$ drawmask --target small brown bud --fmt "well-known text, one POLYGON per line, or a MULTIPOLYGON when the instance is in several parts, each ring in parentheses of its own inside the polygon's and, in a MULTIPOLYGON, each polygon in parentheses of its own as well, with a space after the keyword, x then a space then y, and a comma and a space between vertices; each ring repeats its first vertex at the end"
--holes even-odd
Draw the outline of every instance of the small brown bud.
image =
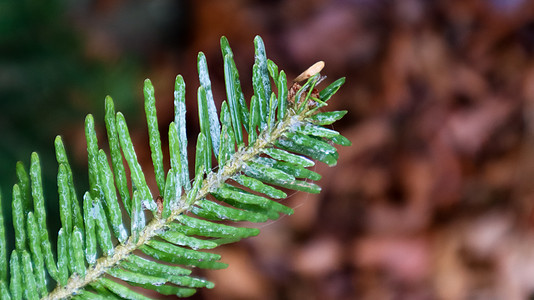
POLYGON ((321 61, 317 62, 311 66, 306 70, 303 72, 292 81, 296 82, 301 82, 308 79, 309 78, 318 73, 323 69, 325 65, 324 61, 321 61))

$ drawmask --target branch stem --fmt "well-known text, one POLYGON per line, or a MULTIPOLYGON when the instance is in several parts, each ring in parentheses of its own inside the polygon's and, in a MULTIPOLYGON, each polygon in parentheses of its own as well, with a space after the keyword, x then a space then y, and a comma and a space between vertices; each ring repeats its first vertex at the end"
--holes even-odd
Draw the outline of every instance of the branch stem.
POLYGON ((125 244, 117 246, 113 255, 98 259, 94 265, 88 267, 85 277, 81 278, 76 274, 71 275, 65 287, 57 287, 41 300, 56 300, 69 298, 92 282, 100 278, 110 269, 116 266, 124 259, 155 236, 161 233, 169 223, 174 221, 179 215, 190 210, 192 206, 218 188, 225 182, 240 172, 246 163, 261 153, 262 150, 272 145, 287 131, 291 128, 299 124, 305 118, 307 109, 297 114, 290 108, 283 121, 279 123, 272 131, 263 131, 252 146, 242 148, 237 151, 229 161, 227 161, 223 167, 218 169, 217 172, 210 171, 204 180, 192 204, 187 204, 187 193, 183 194, 171 214, 167 219, 162 219, 157 217, 153 218, 141 233, 135 244, 131 236, 125 244))

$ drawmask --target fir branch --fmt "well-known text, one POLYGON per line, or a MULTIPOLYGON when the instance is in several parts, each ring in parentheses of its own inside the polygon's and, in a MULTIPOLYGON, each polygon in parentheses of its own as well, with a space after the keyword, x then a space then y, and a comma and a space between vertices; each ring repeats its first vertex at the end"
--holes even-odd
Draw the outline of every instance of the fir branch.
MULTIPOLYGON (((197 60, 200 83, 198 94, 200 133, 197 140, 194 176, 192 182, 188 171, 187 144, 185 121, 185 84, 181 76, 177 76, 175 88, 175 118, 169 127, 170 170, 164 171, 153 87, 149 80, 145 80, 144 95, 151 153, 159 196, 155 200, 146 183, 146 178, 137 159, 124 116, 115 112, 112 99, 107 96, 105 120, 109 140, 112 169, 108 163, 108 156, 98 145, 92 116, 88 114, 85 124, 89 169, 89 191, 84 194, 82 211, 79 205, 68 160, 60 136, 56 140, 61 228, 58 233, 57 264, 54 260, 48 235, 38 156, 34 152, 29 177, 21 163, 17 165, 18 183, 13 186, 13 212, 16 246, 9 261, 10 277, 7 277, 7 253, 0 251, 0 290, 5 297, 33 299, 98 299, 102 297, 125 299, 147 299, 126 286, 107 278, 111 276, 136 286, 182 297, 189 296, 201 287, 212 288, 214 283, 190 275, 191 271, 178 266, 218 269, 226 267, 217 254, 199 251, 258 234, 258 229, 229 226, 218 222, 222 220, 262 222, 278 218, 280 214, 292 214, 293 210, 271 199, 284 199, 287 195, 275 186, 318 194, 320 187, 306 179, 319 180, 322 176, 305 168, 315 165, 311 158, 334 166, 339 155, 331 143, 350 145, 348 140, 335 131, 321 127, 342 117, 344 112, 318 112, 318 107, 324 106, 345 80, 341 78, 319 93, 314 88, 322 79, 317 68, 298 76, 308 80, 301 86, 296 82, 288 91, 285 73, 266 57, 263 42, 258 36, 254 41, 256 56, 253 72, 254 95, 248 108, 246 104, 228 40, 224 36, 221 40, 228 102, 223 102, 219 119, 215 106, 205 57, 201 52, 197 60), (46 288, 45 270, 58 285, 49 293, 46 288), (128 189, 122 156, 130 168, 132 191, 128 189), (130 219, 129 235, 123 219, 118 195, 130 219), (139 249, 156 260, 146 260, 133 253, 139 249), (228 183, 231 179, 254 192, 250 192, 228 183), (146 224, 145 209, 152 212, 152 219, 146 224), (272 91, 270 77, 278 91, 278 96, 272 91), (212 169, 212 157, 220 164, 212 169), (248 144, 243 130, 248 132, 248 144), (119 245, 112 244, 115 237, 119 245)), ((3 222, 0 217, 0 245, 5 245, 3 222)))

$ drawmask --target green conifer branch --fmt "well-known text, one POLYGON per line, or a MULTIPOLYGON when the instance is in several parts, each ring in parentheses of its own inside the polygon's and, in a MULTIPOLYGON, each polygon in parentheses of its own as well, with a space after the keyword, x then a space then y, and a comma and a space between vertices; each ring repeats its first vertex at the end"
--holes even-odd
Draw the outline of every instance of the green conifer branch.
POLYGON ((279 187, 315 193, 320 192, 320 187, 308 180, 319 180, 322 176, 306 168, 314 165, 313 158, 332 166, 336 164, 339 155, 332 144, 351 145, 349 141, 337 132, 323 127, 341 118, 346 112, 319 112, 345 80, 339 79, 320 92, 314 88, 322 79, 316 65, 298 78, 308 79, 303 85, 295 83, 288 90, 285 73, 266 57, 263 42, 259 36, 254 41, 256 55, 253 70, 253 94, 249 109, 244 97, 228 40, 224 36, 221 40, 228 102, 223 102, 218 117, 205 57, 201 52, 197 60, 200 83, 198 94, 200 133, 197 140, 194 174, 192 181, 188 170, 187 141, 185 122, 185 84, 181 76, 177 76, 175 88, 175 118, 169 128, 170 171, 164 171, 153 86, 149 80, 145 80, 144 93, 150 146, 159 197, 154 197, 139 163, 123 115, 116 113, 112 99, 107 97, 105 103, 105 120, 110 148, 111 167, 106 152, 98 148, 93 117, 88 114, 85 124, 89 170, 89 189, 84 195, 81 207, 74 187, 72 174, 61 138, 57 137, 55 142, 58 165, 58 186, 61 227, 58 233, 57 264, 51 247, 47 229, 38 154, 32 154, 29 176, 21 162, 17 164, 17 183, 13 188, 12 212, 16 248, 7 259, 3 219, 0 206, 0 291, 3 299, 149 299, 108 277, 115 277, 132 285, 154 290, 164 295, 191 296, 199 287, 212 288, 214 283, 190 275, 192 271, 181 266, 214 269, 227 267, 217 254, 200 251, 258 234, 259 229, 230 226, 219 222, 223 220, 260 222, 278 218, 280 214, 292 214, 293 210, 273 200, 288 197, 279 187), (130 220, 130 226, 126 225, 119 203, 119 197, 130 220), (130 170, 131 192, 128 187, 123 156, 130 170), (58 285, 48 293, 46 274, 58 285), (147 260, 134 254, 138 249, 155 260, 147 260), (147 224, 145 211, 150 211, 152 216, 147 224), (212 169, 212 157, 216 158, 218 166, 212 169), (272 92, 271 79, 279 93, 272 92), (240 186, 228 183, 236 181, 240 186), (247 140, 243 128, 248 134, 247 140))

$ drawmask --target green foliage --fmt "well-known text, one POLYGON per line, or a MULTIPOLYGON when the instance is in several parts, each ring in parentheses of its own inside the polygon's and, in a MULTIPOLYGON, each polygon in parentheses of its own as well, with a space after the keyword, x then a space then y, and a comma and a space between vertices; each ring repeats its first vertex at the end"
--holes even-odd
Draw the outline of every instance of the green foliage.
MULTIPOLYGON (((74 134, 72 130, 62 130, 70 127, 84 117, 87 111, 94 111, 101 106, 101 97, 107 93, 118 96, 116 102, 130 118, 139 116, 143 110, 137 105, 130 105, 141 98, 135 87, 139 82, 142 67, 140 59, 129 53, 124 53, 118 58, 106 57, 91 51, 92 47, 85 38, 91 35, 92 30, 87 31, 85 26, 77 26, 78 20, 88 20, 83 10, 77 10, 81 6, 85 6, 89 2, 54 0, 41 1, 25 0, 0 0, 0 141, 0 169, 5 173, 12 168, 17 160, 27 160, 27 154, 34 150, 40 153, 43 167, 42 180, 46 186, 53 185, 56 180, 54 150, 50 145, 50 141, 60 129, 66 135, 74 134)), ((0 186, 6 191, 8 186, 13 184, 13 175, 10 171, 8 175, 0 176, 0 186)), ((78 166, 72 166, 78 183, 85 181, 86 176, 78 166)), ((57 196, 53 188, 44 189, 44 196, 48 199, 57 196)), ((59 220, 53 219, 47 224, 54 228, 59 228, 59 220)), ((58 207, 55 200, 45 206, 55 211, 58 207)), ((5 216, 6 222, 11 223, 11 214, 5 216)), ((7 236, 13 236, 13 230, 7 230, 7 236)), ((4 206, 12 202, 4 199, 4 206)), ((21 185, 21 191, 26 191, 21 185)))
POLYGON ((57 246, 52 246, 46 224, 47 213, 45 209, 39 155, 32 153, 29 174, 21 162, 17 164, 17 182, 13 188, 12 214, 16 249, 7 257, 3 215, 0 210, 0 290, 3 299, 148 299, 130 288, 136 286, 156 291, 164 295, 190 296, 199 288, 213 288, 213 283, 190 274, 193 268, 218 269, 226 267, 217 253, 201 251, 259 234, 259 229, 235 226, 232 221, 262 222, 279 218, 280 214, 292 214, 294 210, 272 199, 284 199, 287 195, 281 188, 317 193, 322 189, 310 180, 319 180, 322 176, 306 168, 314 165, 313 159, 332 165, 336 164, 338 154, 332 143, 351 145, 348 140, 335 131, 322 127, 342 117, 346 112, 318 112, 338 89, 345 79, 340 79, 319 93, 313 89, 322 78, 319 74, 312 75, 302 87, 295 84, 296 94, 288 91, 285 73, 266 57, 263 42, 259 36, 254 40, 256 59, 253 69, 254 94, 248 108, 244 97, 228 40, 223 37, 221 43, 224 61, 227 101, 222 103, 220 116, 215 107, 205 56, 200 52, 198 59, 200 85, 198 92, 200 131, 196 143, 194 174, 189 174, 185 117, 185 84, 181 76, 177 76, 175 88, 175 119, 169 126, 169 145, 170 169, 165 172, 156 111, 154 89, 150 81, 145 81, 144 93, 151 154, 159 197, 154 197, 136 155, 124 116, 120 112, 116 113, 112 99, 107 97, 105 103, 105 121, 110 148, 110 157, 99 147, 92 114, 87 116, 85 123, 89 171, 89 190, 85 192, 81 204, 73 183, 73 176, 61 137, 55 139, 56 158, 58 163, 57 182, 59 198, 59 217, 62 226, 58 233, 57 246), (140 251, 152 259, 140 257, 140 251), (278 94, 271 90, 275 86, 278 94))

